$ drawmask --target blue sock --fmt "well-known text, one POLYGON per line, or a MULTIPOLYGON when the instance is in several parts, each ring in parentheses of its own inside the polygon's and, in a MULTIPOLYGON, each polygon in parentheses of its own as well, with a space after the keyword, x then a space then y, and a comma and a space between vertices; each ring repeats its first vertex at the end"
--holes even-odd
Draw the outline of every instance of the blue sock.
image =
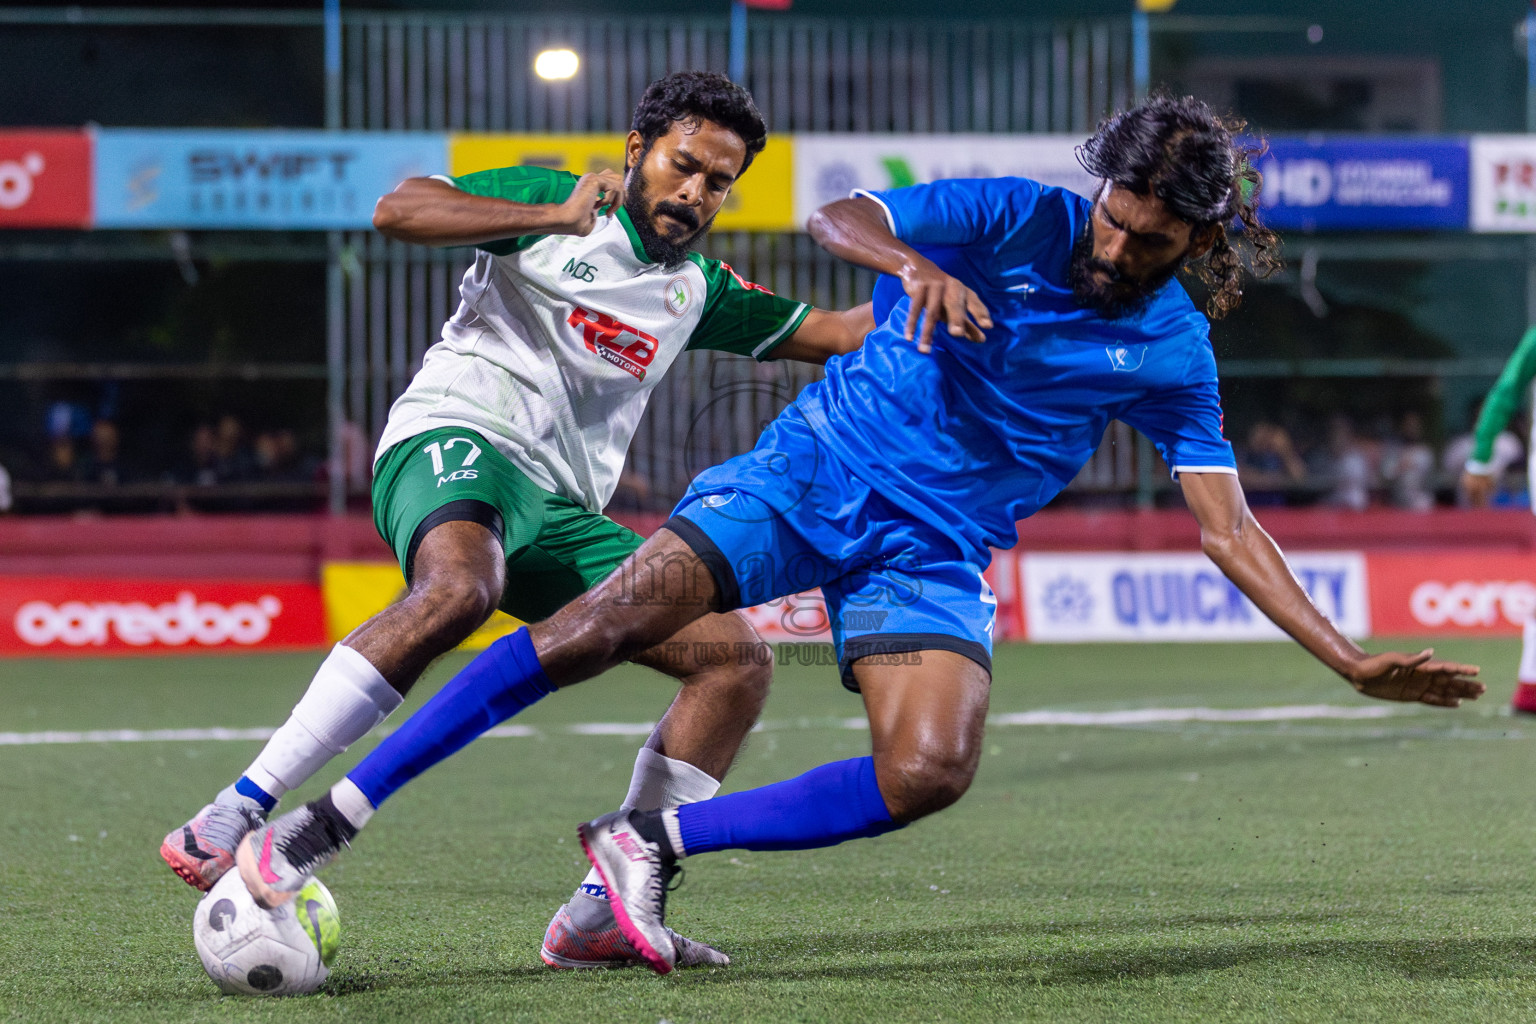
POLYGON ((274 809, 278 801, 246 776, 242 775, 233 786, 237 793, 256 801, 269 813, 274 809))
POLYGON ((891 818, 877 784, 872 756, 823 765, 798 777, 756 789, 679 806, 676 811, 681 838, 687 855, 732 848, 755 850, 795 850, 832 846, 854 838, 875 836, 903 827, 891 818))
POLYGON ((375 808, 407 782, 463 747, 489 729, 522 711, 555 690, 539 663, 526 627, 493 643, 443 687, 438 693, 353 769, 347 776, 375 808))

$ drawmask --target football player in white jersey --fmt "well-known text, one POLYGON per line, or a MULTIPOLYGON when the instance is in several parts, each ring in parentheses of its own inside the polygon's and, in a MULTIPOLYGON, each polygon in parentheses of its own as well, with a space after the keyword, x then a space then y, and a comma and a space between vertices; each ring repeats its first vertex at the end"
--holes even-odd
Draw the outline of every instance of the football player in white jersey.
MULTIPOLYGON (((388 716, 430 662, 458 645, 499 607, 526 622, 542 619, 603 579, 641 544, 642 538, 603 515, 651 389, 684 350, 702 348, 820 363, 857 347, 874 322, 867 306, 837 314, 779 297, 691 250, 766 140, 766 126, 747 92, 718 74, 680 71, 652 84, 640 100, 626 144, 625 171, 573 175, 536 167, 501 168, 460 177, 411 178, 377 203, 374 226, 391 238, 433 246, 474 245, 477 259, 460 284, 462 303, 390 415, 374 463, 375 524, 398 558, 409 588, 402 600, 362 624, 331 651, 289 717, 244 774, 162 844, 161 855, 186 882, 205 890, 233 865, 237 845, 292 790, 388 716)), ((638 757, 625 805, 645 810, 712 797, 763 705, 771 674, 756 633, 739 613, 712 615, 631 660, 676 677, 682 687, 638 757)), ((601 881, 594 872, 552 920, 541 954, 554 967, 599 967, 643 962, 615 925, 601 881)), ((724 955, 702 943, 678 937, 684 963, 724 963, 724 955)))

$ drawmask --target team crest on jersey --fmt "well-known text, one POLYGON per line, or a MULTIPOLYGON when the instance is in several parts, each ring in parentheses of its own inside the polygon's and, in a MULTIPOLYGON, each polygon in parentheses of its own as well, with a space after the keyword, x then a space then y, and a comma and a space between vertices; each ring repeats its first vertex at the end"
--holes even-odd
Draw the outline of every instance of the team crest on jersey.
POLYGON ((685 275, 676 275, 669 280, 664 287, 664 301, 667 312, 675 318, 682 318, 692 306, 693 301, 692 288, 685 275))
POLYGON ((1147 347, 1145 344, 1124 346, 1106 346, 1106 353, 1110 360, 1113 371, 1118 372, 1131 372, 1140 369, 1145 359, 1147 347))
POLYGON ((659 349, 660 343, 654 336, 619 321, 610 315, 576 307, 567 319, 567 324, 580 330, 586 347, 607 361, 631 374, 638 380, 643 380, 648 366, 659 349))

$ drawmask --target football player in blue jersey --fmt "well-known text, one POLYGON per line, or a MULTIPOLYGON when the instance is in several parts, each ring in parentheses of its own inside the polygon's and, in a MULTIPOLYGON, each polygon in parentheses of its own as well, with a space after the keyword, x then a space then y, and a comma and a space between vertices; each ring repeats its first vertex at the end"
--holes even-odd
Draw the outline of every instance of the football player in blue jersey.
POLYGON ((700 474, 670 521, 614 574, 545 621, 520 630, 484 653, 324 797, 254 834, 239 852, 242 875, 260 900, 281 901, 352 839, 381 801, 418 773, 555 688, 587 679, 672 636, 697 617, 822 587, 845 685, 863 696, 872 734, 872 755, 833 763, 781 783, 658 811, 615 812, 580 827, 583 846, 603 878, 624 934, 659 973, 671 970, 677 957, 663 923, 667 885, 681 857, 723 849, 774 850, 822 847, 899 828, 959 800, 976 772, 988 700, 995 600, 981 574, 993 550, 1016 544, 1016 524, 1052 499, 1090 458, 1111 418, 1132 424, 1156 443, 1199 523, 1204 551, 1262 611, 1363 695, 1451 708, 1482 693, 1475 666, 1433 660, 1433 652, 1366 654, 1315 608, 1245 504, 1222 423, 1208 323, 1173 276, 1186 266, 1209 282, 1213 317, 1237 307, 1245 267, 1226 231, 1238 218, 1260 269, 1277 267, 1274 236, 1254 216, 1258 174, 1225 123, 1195 99, 1155 98, 1107 121, 1080 150, 1080 160, 1103 183, 1093 200, 1023 179, 948 181, 885 192, 859 192, 818 212, 810 226, 817 240, 836 255, 884 274, 876 293, 876 329, 768 427, 754 451, 700 474))

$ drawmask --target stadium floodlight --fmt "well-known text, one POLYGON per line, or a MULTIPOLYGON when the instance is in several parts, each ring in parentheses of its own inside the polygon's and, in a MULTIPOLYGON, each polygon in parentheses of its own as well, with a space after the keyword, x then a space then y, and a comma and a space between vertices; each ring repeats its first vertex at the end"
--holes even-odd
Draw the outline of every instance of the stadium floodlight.
POLYGON ((537 55, 534 64, 535 73, 542 79, 548 81, 567 80, 575 76, 579 68, 580 60, 576 51, 566 48, 544 50, 537 55))

